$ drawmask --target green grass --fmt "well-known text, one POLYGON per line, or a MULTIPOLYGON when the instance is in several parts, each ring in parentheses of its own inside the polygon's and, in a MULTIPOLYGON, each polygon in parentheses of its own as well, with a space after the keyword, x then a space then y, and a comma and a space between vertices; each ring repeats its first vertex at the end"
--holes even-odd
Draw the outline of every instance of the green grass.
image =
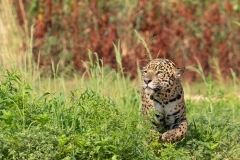
POLYGON ((99 94, 91 89, 86 89, 82 90, 78 89, 72 91, 67 95, 64 93, 46 93, 42 95, 34 96, 33 91, 29 85, 23 81, 16 71, 2 73, 1 81, 0 100, 1 105, 0 116, 1 129, 0 138, 0 143, 2 147, 0 149, 0 155, 1 159, 91 159, 116 158, 126 159, 129 157, 137 157, 141 158, 149 156, 149 153, 144 153, 146 146, 142 144, 145 141, 146 129, 142 129, 142 119, 137 112, 138 108, 134 108, 136 112, 131 111, 127 113, 120 110, 118 105, 109 98, 99 94))
MULTIPOLYGON (((96 62, 89 62, 90 66, 86 73, 87 79, 76 77, 76 81, 79 81, 79 85, 75 89, 62 91, 40 93, 37 87, 31 86, 26 80, 21 77, 21 73, 17 70, 9 71, 1 69, 0 96, 0 131, 0 158, 3 159, 238 159, 240 155, 238 151, 240 148, 240 140, 239 135, 240 131, 239 124, 240 102, 236 94, 225 94, 218 89, 215 84, 210 78, 206 78, 205 84, 212 87, 205 87, 206 93, 203 99, 198 101, 189 99, 186 100, 187 110, 187 115, 189 122, 189 130, 185 139, 180 142, 173 144, 159 144, 157 141, 159 133, 153 131, 149 132, 151 126, 144 123, 144 117, 141 116, 141 102, 139 88, 127 78, 122 77, 120 73, 114 71, 101 66, 101 59, 96 62), (149 142, 150 137, 153 137, 153 141, 149 142)), ((56 78, 52 83, 57 86, 58 79, 56 78)), ((94 56, 90 52, 89 56, 94 56)))

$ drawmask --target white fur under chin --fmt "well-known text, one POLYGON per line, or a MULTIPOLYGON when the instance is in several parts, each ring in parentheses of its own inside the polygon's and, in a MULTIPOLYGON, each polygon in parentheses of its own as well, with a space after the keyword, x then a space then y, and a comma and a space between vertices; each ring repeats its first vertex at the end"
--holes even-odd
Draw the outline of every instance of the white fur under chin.
POLYGON ((150 95, 154 94, 154 90, 148 87, 144 89, 144 92, 149 95, 150 95))

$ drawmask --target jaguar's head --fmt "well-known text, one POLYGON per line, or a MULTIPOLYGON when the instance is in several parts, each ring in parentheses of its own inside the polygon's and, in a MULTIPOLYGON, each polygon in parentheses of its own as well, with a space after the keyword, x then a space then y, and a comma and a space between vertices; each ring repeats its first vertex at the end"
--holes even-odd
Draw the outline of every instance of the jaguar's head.
POLYGON ((170 89, 176 84, 176 80, 181 76, 185 69, 186 68, 176 68, 175 64, 171 61, 167 59, 155 59, 151 61, 144 67, 140 67, 140 69, 142 72, 142 87, 145 93, 151 95, 159 91, 165 91, 170 89))

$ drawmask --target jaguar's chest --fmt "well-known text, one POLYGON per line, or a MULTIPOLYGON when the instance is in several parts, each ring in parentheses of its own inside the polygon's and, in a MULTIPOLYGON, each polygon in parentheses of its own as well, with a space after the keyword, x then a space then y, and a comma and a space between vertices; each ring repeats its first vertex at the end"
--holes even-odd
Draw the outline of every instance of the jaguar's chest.
POLYGON ((183 95, 176 95, 176 97, 171 99, 165 100, 167 99, 163 100, 157 97, 152 97, 152 99, 154 102, 154 106, 156 114, 161 115, 163 116, 166 124, 167 125, 171 125, 175 123, 176 123, 177 119, 181 116, 182 110, 184 110, 184 106, 185 106, 184 102, 183 95))

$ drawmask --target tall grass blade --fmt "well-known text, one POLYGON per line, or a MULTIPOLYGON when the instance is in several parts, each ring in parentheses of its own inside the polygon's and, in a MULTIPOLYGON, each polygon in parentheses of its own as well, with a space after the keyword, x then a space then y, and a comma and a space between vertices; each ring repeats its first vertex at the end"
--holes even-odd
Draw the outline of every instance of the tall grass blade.
POLYGON ((138 39, 140 39, 141 42, 145 48, 147 52, 147 57, 148 55, 149 60, 152 60, 152 56, 146 42, 142 36, 135 30, 134 31, 138 39))

